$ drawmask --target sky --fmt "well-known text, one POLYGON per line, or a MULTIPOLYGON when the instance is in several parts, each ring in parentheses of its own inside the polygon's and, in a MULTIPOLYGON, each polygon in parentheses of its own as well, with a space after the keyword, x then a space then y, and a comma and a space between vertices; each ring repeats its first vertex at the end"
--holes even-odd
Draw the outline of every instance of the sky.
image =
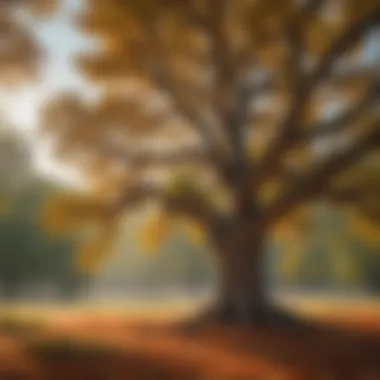
MULTIPOLYGON (((6 116, 10 119, 11 123, 25 131, 32 140, 38 121, 38 114, 40 105, 59 92, 66 90, 88 91, 89 87, 75 70, 72 60, 76 52, 91 48, 92 42, 80 34, 74 29, 72 14, 76 12, 80 1, 76 0, 65 0, 59 11, 52 18, 33 23, 31 27, 46 54, 45 60, 38 82, 2 93, 0 97, 0 109, 5 111, 6 116)), ((34 143, 37 153, 37 167, 45 173, 65 179, 72 174, 61 168, 49 158, 47 150, 40 144, 34 143)))
POLYGON ((36 120, 38 105, 41 101, 49 97, 52 93, 69 88, 74 89, 81 89, 85 87, 82 78, 76 73, 72 63, 73 54, 78 51, 90 45, 90 42, 77 32, 72 23, 72 14, 76 9, 79 2, 75 0, 65 0, 64 4, 54 17, 43 21, 33 23, 32 29, 43 48, 46 53, 46 58, 41 74, 41 79, 38 83, 23 87, 22 90, 17 89, 13 92, 9 91, 6 95, 6 102, 11 105, 11 116, 17 123, 28 129, 33 127, 36 120))

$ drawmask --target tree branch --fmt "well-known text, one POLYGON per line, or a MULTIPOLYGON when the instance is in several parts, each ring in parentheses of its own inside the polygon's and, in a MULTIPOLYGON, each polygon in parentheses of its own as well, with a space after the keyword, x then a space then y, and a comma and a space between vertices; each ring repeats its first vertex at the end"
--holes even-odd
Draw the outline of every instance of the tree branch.
MULTIPOLYGON (((250 86, 244 83, 237 85, 235 98, 236 98, 235 106, 229 118, 229 127, 231 139, 233 141, 237 155, 243 162, 246 158, 246 153, 243 141, 244 139, 244 129, 249 113, 249 108, 255 96, 268 89, 269 81, 265 82, 258 87, 254 86, 250 86)), ((286 29, 286 38, 290 49, 290 53, 288 63, 288 75, 292 78, 293 94, 293 101, 296 102, 301 90, 302 78, 301 62, 302 58, 302 44, 300 36, 300 27, 298 21, 302 16, 305 9, 302 8, 294 17, 294 18, 289 24, 286 29)), ((289 123, 290 127, 293 124, 289 123)))
POLYGON ((247 158, 247 152, 245 144, 246 128, 249 120, 250 112, 250 107, 255 98, 271 89, 273 85, 273 80, 264 80, 259 83, 252 84, 248 83, 241 83, 237 85, 235 106, 229 114, 227 121, 227 128, 229 132, 230 141, 234 149, 233 150, 232 164, 228 165, 225 169, 227 177, 225 178, 230 178, 231 170, 233 171, 233 177, 239 177, 240 173, 244 175, 246 170, 250 164, 247 158))
POLYGON ((363 192, 358 190, 359 189, 328 189, 325 194, 325 197, 329 200, 334 203, 338 203, 338 204, 342 203, 344 204, 356 202, 361 199, 362 199, 363 195, 363 192))
POLYGON ((288 212, 296 205, 310 198, 323 194, 329 190, 331 181, 334 177, 354 164, 365 154, 375 147, 379 147, 380 137, 380 125, 377 121, 371 129, 372 131, 365 136, 360 138, 358 142, 342 152, 334 154, 330 159, 320 164, 316 168, 306 175, 300 177, 291 185, 289 190, 273 205, 264 213, 265 219, 269 222, 282 216, 288 212))
POLYGON ((358 211, 371 220, 376 223, 380 223, 380 210, 377 205, 372 203, 373 200, 377 200, 377 195, 379 190, 378 188, 375 196, 375 192, 369 199, 368 197, 368 191, 364 188, 362 189, 332 189, 326 192, 325 196, 327 200, 335 204, 341 204, 350 206, 353 205, 358 211))
POLYGON ((194 7, 194 3, 192 2, 187 2, 184 7, 184 10, 183 14, 184 18, 187 22, 193 26, 198 28, 204 31, 206 28, 207 22, 207 18, 204 12, 200 12, 194 7))
POLYGON ((204 144, 207 146, 211 153, 217 156, 219 153, 216 147, 215 138, 211 132, 210 126, 203 117, 202 117, 193 109, 188 104, 183 98, 181 91, 178 87, 168 66, 167 57, 167 53, 164 48, 162 39, 160 38, 159 29, 157 26, 157 20, 147 20, 145 24, 150 36, 150 48, 155 52, 155 56, 157 60, 152 66, 148 73, 153 82, 155 82, 159 88, 170 95, 175 108, 182 117, 189 121, 190 126, 201 138, 204 144))
POLYGON ((212 204, 204 197, 198 194, 170 194, 168 190, 159 185, 141 182, 133 185, 127 186, 120 198, 116 200, 110 205, 109 212, 110 219, 114 219, 124 210, 137 204, 145 202, 149 200, 158 200, 164 205, 165 209, 168 213, 179 214, 189 217, 207 226, 212 227, 221 220, 222 216, 212 204))
POLYGON ((150 199, 155 199, 163 197, 164 193, 163 189, 155 184, 143 183, 137 183, 133 185, 128 185, 123 191, 122 195, 118 199, 114 200, 110 206, 109 211, 109 215, 112 219, 116 217, 121 213, 123 209, 130 207, 138 203, 146 201, 150 199))
POLYGON ((234 105, 234 96, 233 92, 236 75, 231 59, 229 42, 226 29, 226 24, 228 12, 228 0, 211 0, 208 11, 209 13, 209 21, 206 28, 207 32, 212 44, 211 57, 214 70, 214 94, 213 105, 223 134, 227 136, 229 147, 234 161, 236 158, 240 159, 243 152, 242 140, 237 127, 231 117, 232 109, 234 105))
POLYGON ((170 95, 175 108, 180 115, 189 121, 190 126, 210 149, 214 149, 214 138, 210 130, 210 127, 206 121, 202 118, 190 107, 186 103, 183 99, 180 91, 175 83, 163 58, 160 63, 160 67, 151 72, 151 77, 154 81, 162 90, 170 95))
POLYGON ((359 102, 347 111, 329 121, 316 123, 314 126, 308 128, 305 132, 301 134, 300 138, 304 140, 310 140, 314 138, 343 131, 364 113, 374 102, 379 101, 380 93, 380 83, 375 82, 369 89, 359 102))
POLYGON ((301 33, 299 21, 303 16, 305 12, 315 11, 323 2, 318 0, 316 1, 311 1, 296 13, 286 29, 285 37, 290 49, 290 53, 288 63, 288 73, 292 80, 292 90, 289 110, 287 115, 280 128, 280 132, 275 140, 272 148, 265 155, 258 167, 253 168, 253 170, 248 176, 248 180, 244 188, 245 197, 251 197, 254 189, 256 188, 256 193, 262 183, 276 171, 280 163, 280 157, 295 141, 295 131, 297 127, 297 121, 306 101, 305 97, 306 87, 301 65, 303 56, 303 48, 300 33, 301 33))
POLYGON ((209 8, 209 21, 207 25, 207 31, 212 43, 211 58, 213 62, 215 78, 215 103, 216 109, 220 115, 225 115, 226 110, 226 100, 228 89, 233 80, 232 75, 233 75, 231 65, 229 54, 229 48, 225 29, 226 25, 225 24, 227 12, 227 0, 211 0, 209 8))
POLYGON ((349 46, 353 44, 363 36, 367 32, 378 24, 380 23, 380 6, 377 9, 363 17, 357 22, 355 23, 333 43, 329 50, 325 54, 317 68, 315 70, 310 79, 308 86, 309 91, 318 83, 329 74, 333 64, 336 60, 340 56, 346 51, 349 46))
MULTIPOLYGON (((271 77, 270 79, 266 78, 258 83, 251 83, 243 82, 238 84, 236 90, 236 101, 235 106, 231 113, 230 123, 238 128, 243 132, 249 120, 250 111, 250 107, 255 98, 266 93, 274 88, 274 81, 271 77)), ((240 133, 238 138, 243 139, 244 137, 244 133, 240 133)))
POLYGON ((246 187, 247 194, 251 194, 254 188, 258 189, 263 182, 277 172, 281 164, 281 158, 286 151, 299 141, 298 135, 299 125, 298 127, 299 118, 304 108, 307 104, 311 93, 315 86, 327 76, 336 60, 346 49, 380 21, 380 7, 378 9, 362 18, 338 38, 332 45, 321 60, 320 63, 307 80, 301 86, 297 92, 297 96, 295 96, 288 115, 282 125, 280 134, 269 151, 264 157, 260 165, 251 173, 249 182, 246 187))

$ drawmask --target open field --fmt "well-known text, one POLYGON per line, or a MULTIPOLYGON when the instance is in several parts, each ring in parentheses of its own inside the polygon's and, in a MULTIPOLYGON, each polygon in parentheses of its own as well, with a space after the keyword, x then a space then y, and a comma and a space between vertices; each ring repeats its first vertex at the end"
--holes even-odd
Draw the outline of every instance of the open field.
POLYGON ((285 305, 323 324, 334 325, 340 329, 333 332, 300 332, 269 329, 224 328, 213 326, 190 332, 179 331, 171 326, 171 321, 180 319, 198 304, 167 304, 159 306, 136 305, 127 307, 84 306, 69 308, 42 306, 15 305, 5 310, 5 305, 0 305, 0 380, 28 380, 146 380, 167 379, 182 380, 380 380, 380 301, 352 302, 331 299, 309 300, 296 298, 286 299, 285 305))

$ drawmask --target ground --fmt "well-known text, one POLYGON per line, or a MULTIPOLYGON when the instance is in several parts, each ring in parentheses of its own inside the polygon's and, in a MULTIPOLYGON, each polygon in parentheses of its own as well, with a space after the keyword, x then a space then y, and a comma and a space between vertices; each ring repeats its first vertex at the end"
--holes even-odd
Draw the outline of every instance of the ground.
POLYGON ((273 327, 265 329, 232 328, 209 326, 189 332, 174 328, 172 322, 181 318, 186 312, 185 308, 174 310, 172 306, 135 311, 112 308, 33 308, 28 306, 8 308, 7 316, 2 308, 0 324, 0 380, 149 380, 351 380, 380 380, 380 302, 368 303, 314 302, 293 303, 292 308, 330 329, 319 331, 285 331, 273 327))

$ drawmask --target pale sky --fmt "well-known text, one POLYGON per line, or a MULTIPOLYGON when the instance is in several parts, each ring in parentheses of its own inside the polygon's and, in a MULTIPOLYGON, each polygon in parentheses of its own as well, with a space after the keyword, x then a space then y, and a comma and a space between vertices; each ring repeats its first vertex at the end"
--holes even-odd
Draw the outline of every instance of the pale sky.
MULTIPOLYGON (((90 41, 76 31, 73 25, 72 13, 75 12, 80 0, 65 0, 61 10, 51 19, 33 23, 32 28, 46 53, 46 60, 43 65, 41 77, 37 83, 13 90, 2 91, 0 95, 0 110, 4 111, 14 125, 21 128, 33 136, 38 119, 38 107, 51 96, 67 89, 74 89, 79 91, 88 89, 84 81, 75 71, 72 60, 76 52, 92 46, 90 41)), ((45 149, 39 144, 37 150, 37 166, 45 172, 53 173, 57 172, 57 167, 47 156, 45 149)))
POLYGON ((80 89, 84 87, 83 79, 76 74, 71 61, 74 53, 91 44, 83 36, 76 32, 72 22, 71 13, 75 11, 76 7, 80 2, 76 0, 65 0, 61 10, 52 18, 46 21, 37 22, 32 25, 32 29, 46 53, 46 60, 42 68, 41 79, 38 83, 30 86, 24 86, 22 90, 15 90, 13 93, 9 91, 5 94, 5 101, 11 105, 11 109, 12 119, 26 128, 30 129, 36 120, 37 109, 39 103, 51 94, 67 88, 75 88, 80 89))

